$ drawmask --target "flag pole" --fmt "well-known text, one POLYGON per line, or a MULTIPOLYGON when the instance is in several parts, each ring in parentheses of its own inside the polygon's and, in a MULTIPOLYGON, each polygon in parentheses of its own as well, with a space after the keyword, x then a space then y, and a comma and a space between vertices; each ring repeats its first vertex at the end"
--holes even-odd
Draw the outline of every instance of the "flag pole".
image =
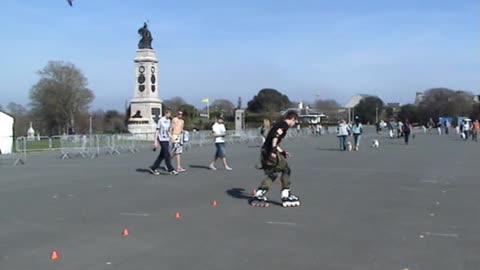
POLYGON ((209 120, 210 117, 209 112, 209 99, 207 99, 207 119, 209 120))

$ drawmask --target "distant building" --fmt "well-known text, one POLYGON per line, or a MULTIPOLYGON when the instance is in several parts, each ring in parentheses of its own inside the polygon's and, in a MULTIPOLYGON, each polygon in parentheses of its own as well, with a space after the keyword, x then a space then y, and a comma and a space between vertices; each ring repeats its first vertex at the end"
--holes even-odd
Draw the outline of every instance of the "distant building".
POLYGON ((318 123, 322 120, 327 117, 326 115, 314 109, 309 108, 309 106, 304 106, 303 102, 298 102, 298 107, 294 108, 289 108, 285 111, 281 111, 281 115, 284 115, 286 112, 291 111, 295 111, 298 113, 299 117, 299 122, 304 123, 310 123, 308 124, 314 123, 318 123))
POLYGON ((388 103, 387 102, 386 107, 392 108, 394 112, 396 112, 400 111, 401 107, 401 104, 397 102, 392 102, 394 103, 388 103))
POLYGON ((424 99, 424 94, 421 92, 417 92, 416 94, 415 101, 415 105, 419 105, 424 99))
POLYGON ((355 96, 354 94, 346 104, 345 107, 348 112, 348 122, 351 122, 354 117, 355 111, 354 113, 354 108, 364 99, 368 97, 378 97, 376 96, 364 94, 356 94, 355 96))
POLYGON ((0 154, 12 154, 13 138, 13 133, 14 117, 2 111, 0 111, 0 154))
POLYGON ((375 96, 363 94, 355 94, 357 95, 353 95, 347 103, 346 102, 345 108, 349 109, 353 109, 355 107, 364 99, 368 97, 377 97, 375 96))
POLYGON ((479 103, 480 101, 480 95, 474 95, 473 100, 474 102, 479 103))

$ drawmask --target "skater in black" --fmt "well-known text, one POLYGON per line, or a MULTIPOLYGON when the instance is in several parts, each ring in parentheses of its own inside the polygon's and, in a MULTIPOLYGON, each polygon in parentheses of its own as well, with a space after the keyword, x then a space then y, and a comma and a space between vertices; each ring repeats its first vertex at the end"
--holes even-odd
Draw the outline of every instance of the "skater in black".
POLYGON ((298 123, 298 114, 294 111, 288 111, 284 120, 277 123, 271 128, 262 147, 261 154, 261 165, 266 175, 260 186, 251 201, 251 205, 264 207, 268 206, 268 200, 265 195, 274 181, 275 181, 279 173, 281 174, 281 178, 282 190, 281 194, 282 204, 285 207, 299 206, 300 204, 299 198, 290 193, 290 178, 291 171, 287 161, 290 156, 288 152, 281 148, 280 144, 282 140, 286 135, 288 129, 298 123))

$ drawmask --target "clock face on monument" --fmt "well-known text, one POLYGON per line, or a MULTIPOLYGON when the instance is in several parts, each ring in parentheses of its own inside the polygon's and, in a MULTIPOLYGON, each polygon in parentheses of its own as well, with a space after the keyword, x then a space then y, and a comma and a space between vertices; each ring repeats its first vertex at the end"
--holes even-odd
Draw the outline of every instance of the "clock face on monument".
POLYGON ((156 79, 155 75, 151 75, 151 83, 154 84, 155 84, 156 80, 156 79))
POLYGON ((146 72, 145 71, 145 67, 144 66, 140 66, 139 68, 139 72, 142 73, 146 72))
POLYGON ((139 84, 143 84, 145 81, 145 77, 142 73, 138 78, 138 82, 139 84))
POLYGON ((155 66, 152 66, 151 68, 151 72, 154 73, 155 73, 155 66))

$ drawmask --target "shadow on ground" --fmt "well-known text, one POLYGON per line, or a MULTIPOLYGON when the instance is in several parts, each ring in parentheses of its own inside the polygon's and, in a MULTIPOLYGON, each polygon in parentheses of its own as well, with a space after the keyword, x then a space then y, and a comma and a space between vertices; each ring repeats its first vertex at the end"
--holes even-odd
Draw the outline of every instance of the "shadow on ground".
POLYGON ((210 170, 209 166, 203 165, 189 165, 190 168, 198 168, 203 169, 210 170))
POLYGON ((149 173, 151 172, 147 169, 143 168, 138 168, 137 167, 136 172, 143 173, 149 173))
MULTIPOLYGON (((246 189, 240 188, 232 188, 226 191, 226 193, 230 196, 237 199, 241 199, 246 201, 250 206, 249 201, 252 198, 252 194, 249 193, 244 190, 246 189)), ((271 204, 279 206, 282 206, 282 204, 276 201, 273 201, 269 199, 268 202, 271 204)))
POLYGON ((336 148, 317 148, 317 150, 322 151, 327 151, 340 152, 340 149, 336 148))

